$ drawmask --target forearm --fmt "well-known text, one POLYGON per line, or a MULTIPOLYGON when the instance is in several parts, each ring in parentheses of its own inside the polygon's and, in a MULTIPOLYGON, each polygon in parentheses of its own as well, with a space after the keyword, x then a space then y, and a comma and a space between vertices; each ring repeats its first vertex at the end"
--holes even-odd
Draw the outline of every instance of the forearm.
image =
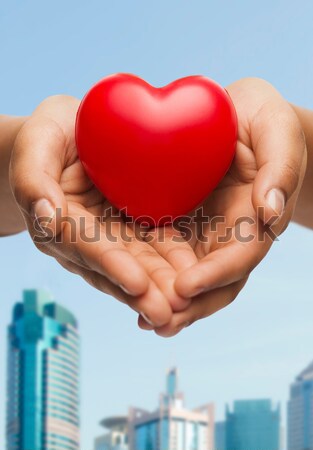
POLYGON ((19 131, 25 120, 25 118, 4 116, 0 115, 0 236, 4 236, 18 233, 25 229, 25 224, 21 214, 17 206, 10 188, 9 179, 9 169, 11 154, 15 139, 19 131))
POLYGON ((305 176, 298 200, 293 220, 300 224, 313 229, 313 111, 294 106, 293 107, 299 118, 305 134, 308 156, 307 167, 305 176))

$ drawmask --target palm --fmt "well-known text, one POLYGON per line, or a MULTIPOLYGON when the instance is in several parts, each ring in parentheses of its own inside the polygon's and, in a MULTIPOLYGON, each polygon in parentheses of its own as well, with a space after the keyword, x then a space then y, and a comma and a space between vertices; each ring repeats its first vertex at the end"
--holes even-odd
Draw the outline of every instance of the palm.
MULTIPOLYGON (((244 285, 251 270, 258 264, 268 251, 273 241, 272 234, 267 234, 267 228, 258 217, 252 203, 252 197, 253 185, 258 172, 257 158, 252 148, 251 137, 247 119, 240 111, 245 112, 244 104, 237 108, 239 129, 238 130, 238 141, 234 160, 227 174, 216 188, 200 206, 201 215, 199 219, 199 209, 191 213, 192 220, 189 226, 188 242, 182 238, 173 243, 174 228, 167 230, 168 239, 161 244, 156 237, 152 243, 153 247, 175 267, 179 272, 175 286, 180 295, 187 297, 196 297, 186 311, 176 313, 170 323, 156 332, 161 335, 166 336, 176 334, 181 328, 181 324, 184 320, 191 322, 211 314, 225 306, 235 297, 244 285), (195 265, 188 269, 179 271, 179 259, 190 253, 191 250, 194 254, 195 265), (175 244, 176 252, 168 252, 175 244)), ((140 326, 145 327, 144 321, 140 320, 140 326)), ((184 221, 184 233, 186 236, 186 225, 184 221)), ((182 228, 178 225, 178 231, 182 228)))
MULTIPOLYGON (((101 238, 110 240, 129 252, 141 263, 151 280, 149 295, 155 301, 150 301, 149 316, 162 318, 164 311, 165 315, 168 309, 164 303, 166 297, 175 311, 186 306, 186 301, 176 294, 174 287, 176 272, 171 265, 154 250, 144 239, 144 233, 136 226, 124 220, 124 216, 118 212, 96 188, 86 174, 78 157, 73 134, 66 151, 67 155, 67 163, 61 175, 60 184, 66 198, 69 218, 78 224, 77 230, 89 244, 85 248, 91 249, 93 240, 94 247, 101 248, 101 238)), ((113 288, 115 281, 113 277, 110 293, 124 302, 126 298, 119 289, 113 288)), ((69 236, 72 231, 69 227, 63 231, 69 236)), ((133 304, 136 311, 140 310, 134 300, 133 304)), ((123 264, 118 267, 119 271, 123 270, 123 264)), ((76 262, 85 265, 84 260, 76 262)), ((93 279, 92 285, 96 284, 93 279)))
POLYGON ((234 242, 234 235, 239 236, 240 230, 236 231, 236 227, 244 228, 244 222, 247 217, 252 219, 256 222, 256 215, 251 202, 251 197, 254 179, 257 172, 256 160, 248 142, 241 141, 241 134, 239 129, 239 140, 237 146, 235 158, 230 169, 227 174, 214 191, 207 198, 202 205, 204 218, 210 218, 210 222, 201 224, 201 218, 197 225, 198 237, 192 243, 196 256, 200 259, 212 252, 228 245, 234 242))
POLYGON ((174 282, 177 274, 173 267, 148 244, 138 232, 137 228, 126 223, 87 177, 79 159, 75 143, 75 120, 79 101, 71 97, 58 96, 47 99, 39 106, 25 128, 16 153, 22 155, 14 165, 15 173, 23 172, 26 164, 28 173, 40 173, 42 178, 34 180, 34 189, 38 196, 45 196, 55 208, 53 216, 44 213, 36 216, 38 221, 50 233, 38 236, 37 222, 31 217, 26 215, 29 232, 40 250, 54 257, 65 269, 80 275, 93 286, 104 292, 108 293, 126 303, 156 326, 160 326, 169 321, 172 315, 172 309, 177 310, 186 306, 186 301, 174 291, 174 282), (28 143, 36 141, 36 148, 28 143))
POLYGON ((244 284, 248 275, 264 256, 272 244, 272 236, 268 235, 268 226, 264 226, 276 211, 280 218, 274 230, 279 234, 287 225, 292 215, 305 170, 305 146, 301 127, 294 112, 272 86, 262 80, 244 79, 229 86, 228 91, 236 107, 239 126, 239 138, 234 161, 227 175, 203 203, 203 216, 210 219, 206 222, 198 218, 188 225, 184 222, 184 229, 190 231, 191 239, 185 239, 181 228, 171 227, 152 230, 144 236, 140 236, 136 227, 127 225, 121 217, 113 217, 108 203, 88 179, 78 158, 74 137, 75 119, 79 101, 71 97, 57 96, 46 100, 39 106, 23 128, 14 149, 12 167, 12 187, 33 239, 37 237, 33 217, 37 217, 36 207, 42 205, 44 212, 40 216, 52 218, 50 224, 60 241, 37 247, 55 257, 67 269, 81 275, 94 286, 126 302, 141 314, 140 325, 146 328, 150 327, 141 317, 149 316, 159 335, 175 335, 186 322, 192 322, 213 313, 233 300, 244 284), (71 227, 54 219, 56 207, 76 225, 74 240, 71 227), (90 240, 97 227, 101 234, 90 240), (257 210, 260 205, 263 209, 264 217, 257 210), (108 229, 116 240, 111 242, 108 229), (268 193, 274 195, 269 202, 268 193), (89 239, 82 239, 82 234, 89 239))

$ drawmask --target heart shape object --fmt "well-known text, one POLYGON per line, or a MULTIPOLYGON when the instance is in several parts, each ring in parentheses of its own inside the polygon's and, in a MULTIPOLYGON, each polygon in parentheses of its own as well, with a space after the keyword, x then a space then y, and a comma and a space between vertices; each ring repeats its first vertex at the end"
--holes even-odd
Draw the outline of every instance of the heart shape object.
POLYGON ((96 84, 86 95, 82 101, 76 118, 76 142, 79 156, 86 172, 95 185, 113 205, 139 221, 146 221, 155 226, 161 225, 189 212, 202 202, 219 183, 227 171, 233 159, 237 137, 237 121, 235 109, 226 91, 212 80, 202 76, 192 76, 177 80, 163 88, 155 88, 136 76, 125 74, 116 74, 105 78, 96 84))

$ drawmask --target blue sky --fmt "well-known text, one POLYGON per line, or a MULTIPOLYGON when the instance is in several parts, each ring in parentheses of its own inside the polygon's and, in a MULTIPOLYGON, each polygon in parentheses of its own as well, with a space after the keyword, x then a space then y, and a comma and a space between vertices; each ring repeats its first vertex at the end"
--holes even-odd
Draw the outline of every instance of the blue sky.
MULTIPOLYGON (((188 404, 193 407, 211 400, 217 403, 219 417, 223 412, 223 404, 237 398, 268 397, 285 402, 289 384, 300 369, 313 359, 312 343, 313 335, 312 273, 313 233, 292 225, 253 275, 247 287, 235 303, 215 316, 191 327, 174 339, 165 340, 136 329, 136 316, 112 299, 95 291, 78 278, 66 272, 51 259, 39 253, 33 246, 26 234, 0 240, 1 269, 0 350, 0 447, 4 445, 6 329, 13 303, 19 299, 23 288, 46 287, 61 302, 74 311, 79 319, 82 337, 82 450, 91 450, 93 437, 101 431, 97 424, 103 416, 124 412, 130 404, 151 408, 156 405, 159 391, 163 388, 164 371, 169 364, 178 364, 181 374, 181 387, 185 390, 188 404)), ((176 78, 191 74, 204 74, 225 85, 244 76, 260 76, 272 82, 290 101, 309 107, 313 105, 312 1, 266 1, 261 2, 216 0, 126 1, 64 1, 45 2, 21 0, 1 0, 0 5, 0 112, 10 114, 29 114, 40 101, 50 94, 65 93, 80 97, 99 79, 108 74, 121 71, 132 72, 159 86, 176 78)))

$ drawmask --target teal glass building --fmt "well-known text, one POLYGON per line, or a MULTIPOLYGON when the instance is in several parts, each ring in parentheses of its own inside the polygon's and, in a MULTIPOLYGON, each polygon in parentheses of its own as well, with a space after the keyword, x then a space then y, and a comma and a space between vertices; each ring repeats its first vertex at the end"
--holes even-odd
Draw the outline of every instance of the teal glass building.
POLYGON ((79 339, 76 319, 69 311, 51 300, 50 296, 46 292, 35 290, 26 290, 23 294, 23 301, 14 306, 12 322, 8 330, 8 373, 7 396, 7 450, 79 450, 79 339))
POLYGON ((226 407, 226 420, 225 427, 226 449, 237 450, 279 450, 280 446, 280 408, 273 409, 270 400, 242 400, 234 403, 233 413, 226 407))
POLYGON ((313 450, 313 361, 309 366, 298 375, 290 388, 290 396, 288 404, 288 450, 313 450))
POLYGON ((214 450, 227 450, 226 447, 226 426, 225 422, 217 422, 215 423, 215 427, 214 442, 215 442, 214 446, 214 450))

